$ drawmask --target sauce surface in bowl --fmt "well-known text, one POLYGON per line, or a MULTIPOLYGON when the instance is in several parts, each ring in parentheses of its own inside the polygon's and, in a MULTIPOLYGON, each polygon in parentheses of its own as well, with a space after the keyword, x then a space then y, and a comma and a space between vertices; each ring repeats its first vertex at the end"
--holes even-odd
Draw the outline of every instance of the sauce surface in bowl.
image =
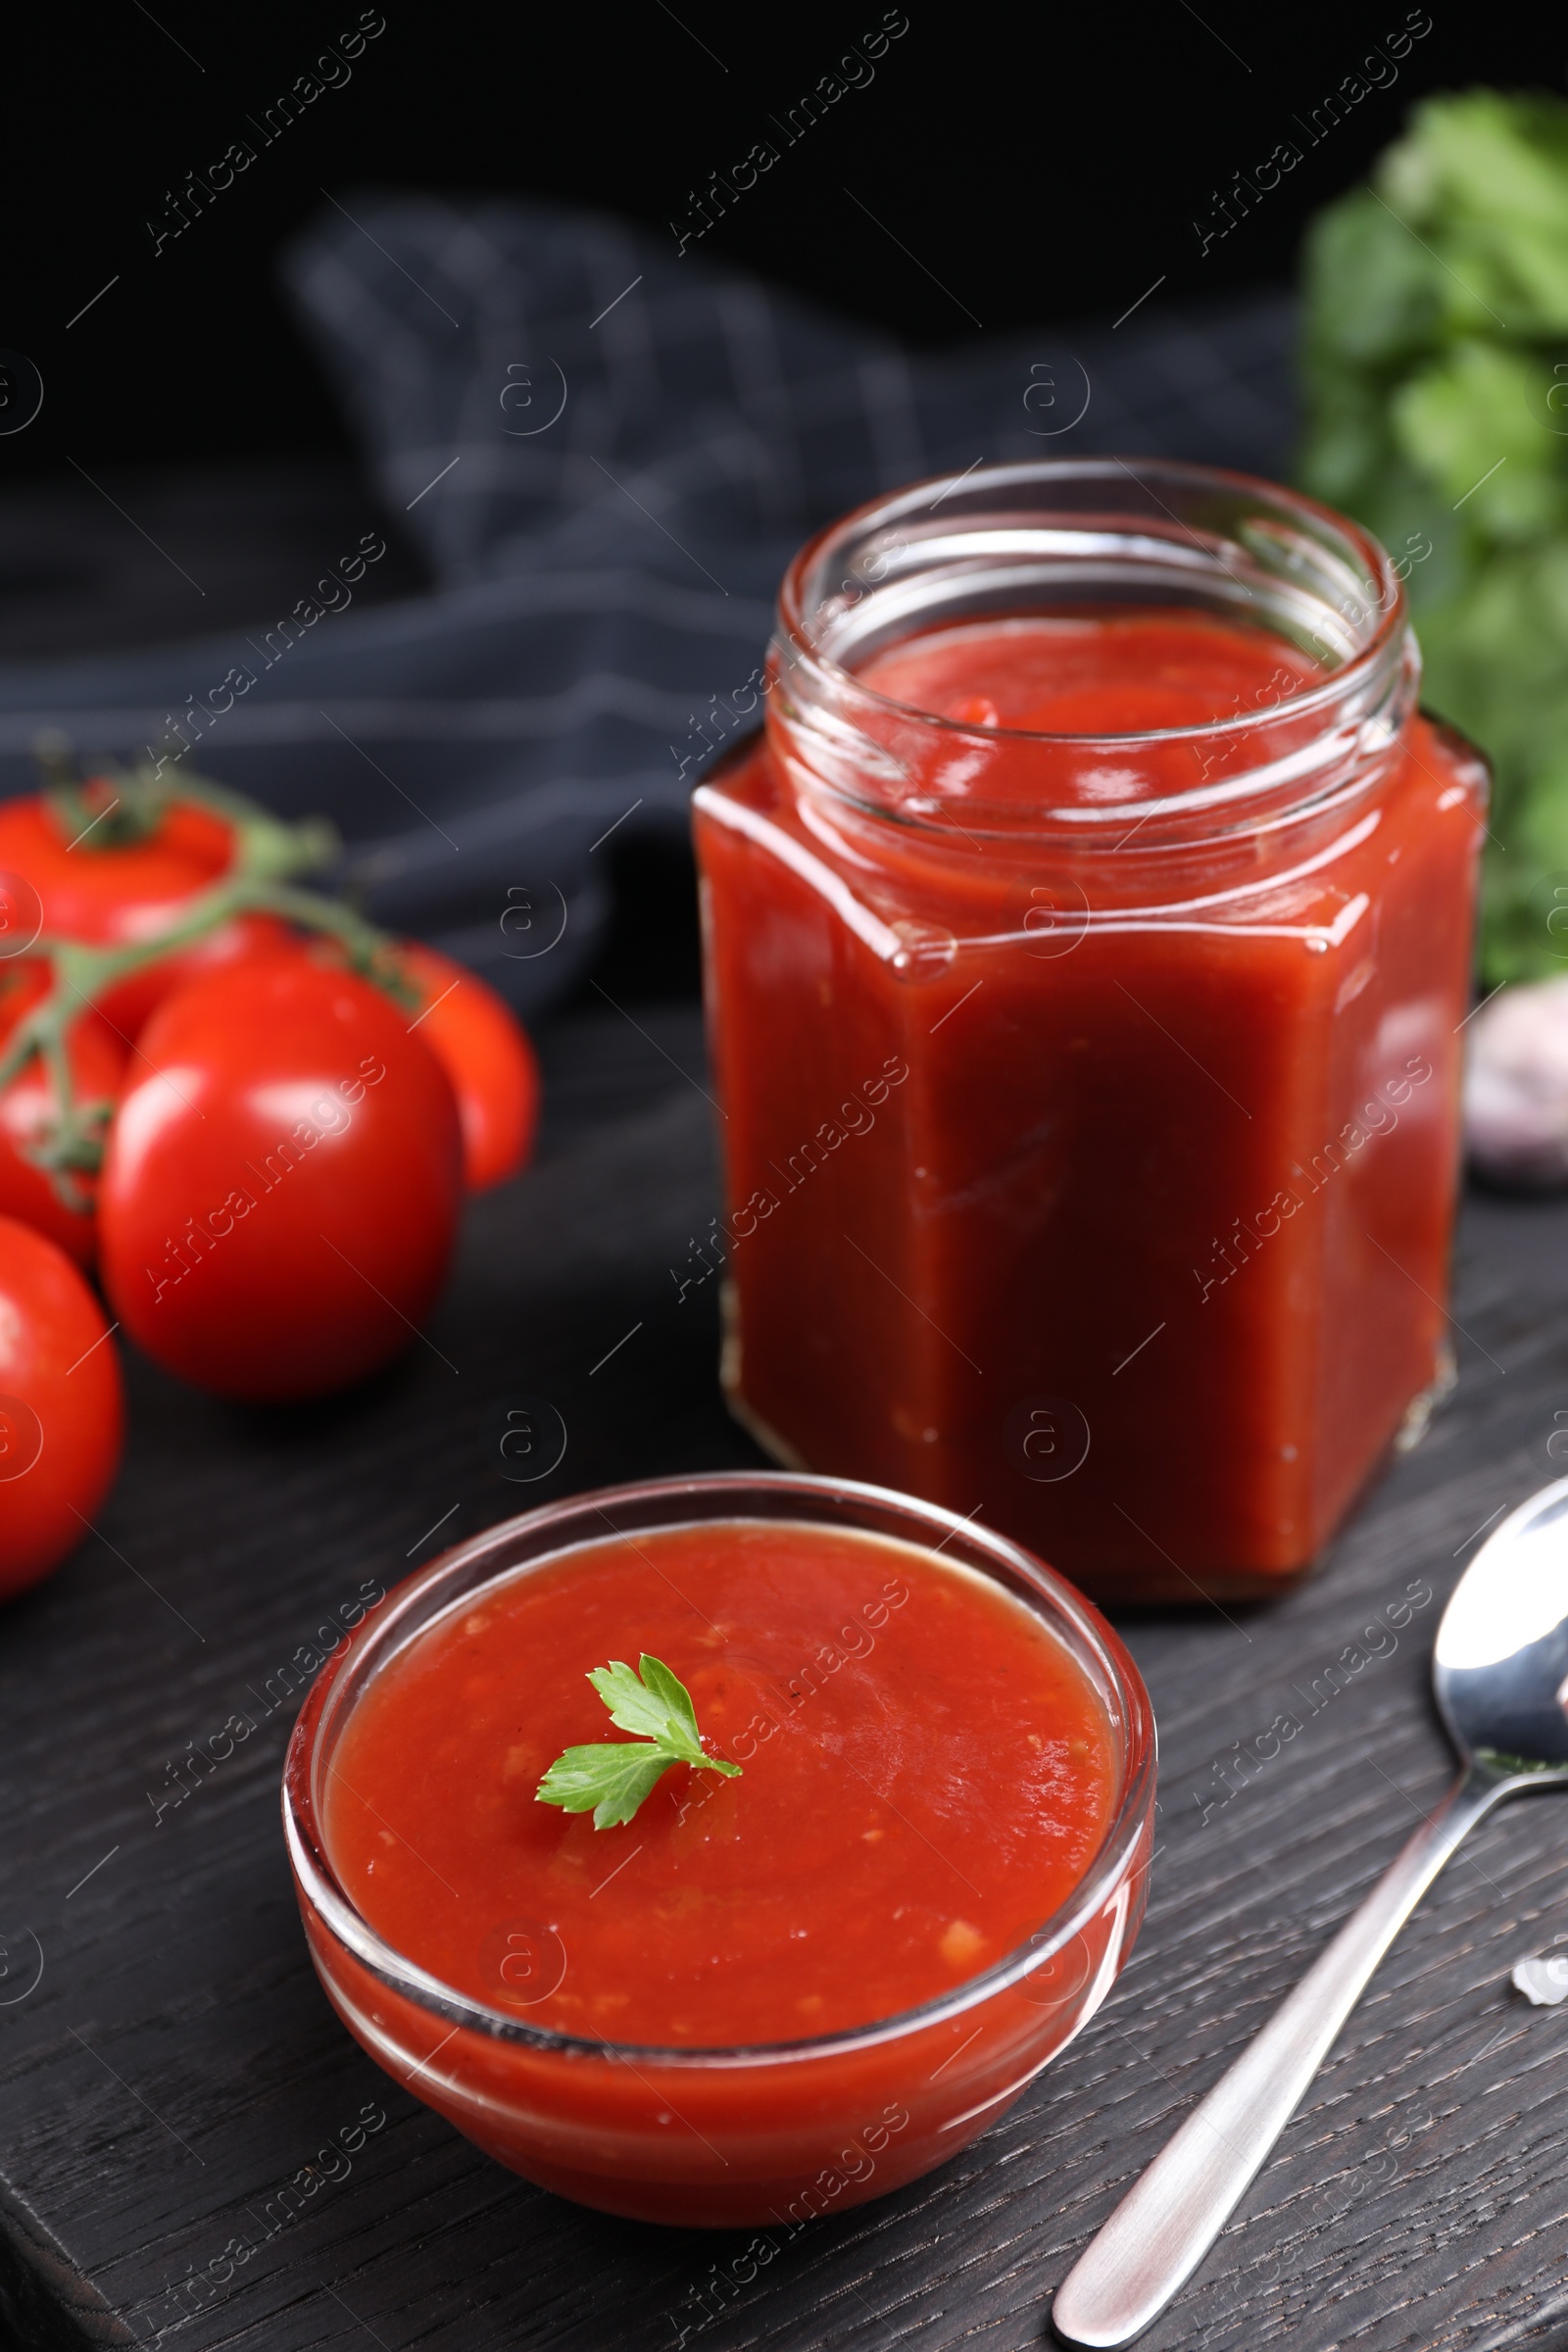
POLYGON ((909 1544, 825 1525, 737 1519, 667 1528, 578 1546, 495 1585, 414 1639, 366 1690, 337 1743, 322 1799, 326 1843, 347 1894, 387 1942, 448 1984, 548 2030, 625 2043, 717 2047, 798 2040, 889 2018, 941 1995, 1001 1961, 1059 1907, 1093 1863, 1118 1794, 1110 1724, 1089 1677, 1033 1610, 983 1577, 909 1544), (566 1746, 620 1739, 586 1673, 648 1651, 688 1686, 709 1750, 743 1765, 739 1779, 672 1766, 628 1824, 602 1831, 535 1798, 539 1779, 566 1746))

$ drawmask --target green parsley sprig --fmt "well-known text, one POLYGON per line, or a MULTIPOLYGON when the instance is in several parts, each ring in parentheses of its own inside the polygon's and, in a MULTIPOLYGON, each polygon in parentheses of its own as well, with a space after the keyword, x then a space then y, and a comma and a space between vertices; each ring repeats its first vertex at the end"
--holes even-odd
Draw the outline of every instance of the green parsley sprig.
POLYGON ((553 1804, 571 1814, 592 1810, 596 1831, 629 1822, 666 1770, 678 1763, 740 1778, 741 1766, 710 1756, 703 1747, 692 1699, 686 1688, 663 1662, 643 1652, 637 1672, 620 1660, 589 1672, 587 1677, 610 1711, 612 1722, 619 1729, 639 1735, 635 1740, 567 1747, 540 1780, 535 1800, 553 1804))

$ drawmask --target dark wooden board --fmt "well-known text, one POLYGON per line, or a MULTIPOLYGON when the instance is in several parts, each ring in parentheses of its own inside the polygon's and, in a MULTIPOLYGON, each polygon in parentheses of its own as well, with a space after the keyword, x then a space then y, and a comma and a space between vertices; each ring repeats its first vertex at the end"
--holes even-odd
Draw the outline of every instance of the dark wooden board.
MULTIPOLYGON (((1162 1727, 1162 1815, 1149 1920, 1133 1962, 1103 2011, 1005 2120, 941 2173, 878 2203, 818 2222, 749 2265, 744 2240, 660 2231, 580 2212, 499 2171, 371 2066, 333 2020, 308 1967, 281 1848, 275 1783, 291 1709, 268 1701, 269 1681, 369 1578, 388 1584, 441 1544, 538 1498, 627 1475, 754 1460, 716 1397, 713 1283, 676 1295, 712 1203, 711 1145, 694 1006, 571 1016, 546 1038, 554 1093, 548 1151, 528 1177, 475 1205, 455 1285, 423 1347, 362 1395, 306 1412, 239 1413, 134 1365, 128 1464, 95 1542, 0 1625, 0 1744, 6 1800, 0 1868, 0 2281, 14 2342, 31 2348, 164 2341, 190 2347, 659 2352, 682 2339, 709 2349, 1038 2344, 1051 2291, 1125 2182, 1278 1999, 1444 1785, 1448 1759, 1425 1698, 1429 1641, 1472 1530, 1557 1472, 1552 1433, 1568 1430, 1568 1205, 1470 1201, 1459 1254, 1460 1384, 1422 1446, 1382 1481, 1314 1582, 1272 1609, 1126 1621, 1162 1727), (562 1468, 540 1488, 508 1487, 482 1449, 486 1410, 519 1391, 553 1399, 570 1433, 562 1468), (168 1768, 240 1712, 257 1728, 174 1808, 168 1768), (181 2285, 241 2241, 255 2250, 202 2296, 181 2285), (326 2154, 368 2107, 385 2119, 350 2156, 326 2154), (1386 1612, 1423 1579, 1433 1596, 1396 1629, 1386 1612), (319 2183, 292 2214, 280 2190, 313 2162, 319 2183)), ((1230 2232, 1150 2346, 1490 2352, 1568 2342, 1568 2009, 1530 2009, 1507 1984, 1515 1960, 1568 1937, 1568 1805, 1518 1803, 1478 1836, 1408 1929, 1230 2232)))

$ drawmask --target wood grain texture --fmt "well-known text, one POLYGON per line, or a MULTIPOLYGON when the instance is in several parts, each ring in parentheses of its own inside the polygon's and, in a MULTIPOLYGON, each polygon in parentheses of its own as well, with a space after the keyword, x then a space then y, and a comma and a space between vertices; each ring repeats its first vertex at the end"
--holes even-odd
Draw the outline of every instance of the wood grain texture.
MULTIPOLYGON (((547 1043, 555 1084, 547 1152, 526 1179, 475 1204, 458 1276, 423 1347, 360 1395, 297 1412, 241 1413, 134 1367, 128 1467, 93 1540, 58 1578, 6 1615, 0 1668, 6 1828, 0 1864, 0 2316, 26 2351, 143 2342, 265 2352, 381 2344, 390 2352, 658 2352, 686 2340, 707 2352, 1040 2344, 1051 2291, 1125 2184, 1281 1996, 1444 1785, 1449 1760, 1426 1699, 1429 1642, 1473 1530, 1563 1468, 1547 1446, 1568 1424, 1568 1206, 1469 1202, 1459 1260, 1459 1386, 1422 1446, 1380 1483, 1315 1581, 1273 1608, 1123 1620, 1162 1727, 1162 1813, 1148 1926, 1112 1999, 1008 2117, 932 2179, 746 2256, 749 2239, 660 2231, 576 2210, 499 2171, 372 2067, 331 2018, 308 1965, 282 1855, 275 1784, 292 1709, 268 1688, 367 1578, 388 1584, 440 1545, 532 1501, 620 1477, 755 1460, 716 1399, 714 1283, 676 1296, 712 1203, 711 1145, 695 1010, 636 1008, 643 1035, 612 1011, 564 1023, 547 1043), (483 1450, 486 1410, 517 1392, 555 1401, 570 1433, 562 1468, 538 1487, 508 1486, 483 1450), (239 1714, 256 1729, 174 1808, 168 1769, 239 1714), (385 2118, 348 2162, 321 2155, 368 2109, 385 2118), (282 2193, 314 2162, 323 2166, 308 2197, 282 2193)), ((1516 1959, 1568 1937, 1568 1804, 1521 1800, 1485 1828, 1421 1907, 1220 2246, 1149 2343, 1152 2351, 1505 2352, 1568 2343, 1568 2010, 1532 2010, 1507 1984, 1516 1959)))

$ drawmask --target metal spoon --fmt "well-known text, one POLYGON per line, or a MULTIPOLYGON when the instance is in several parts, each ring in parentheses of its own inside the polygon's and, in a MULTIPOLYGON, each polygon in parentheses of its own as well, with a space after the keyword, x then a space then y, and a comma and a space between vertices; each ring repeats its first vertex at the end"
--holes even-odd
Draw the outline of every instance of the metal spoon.
POLYGON ((1051 2315, 1055 2333, 1070 2346, 1102 2348, 1127 2345, 1152 2325, 1202 2260, 1290 2119, 1381 1960, 1424 1892, 1472 1828, 1505 1796, 1568 1784, 1568 1478, 1544 1489, 1505 1519, 1482 1546, 1449 1600, 1437 1634, 1433 1674, 1436 1704, 1463 1766, 1454 1785, 1270 2021, 1187 2119, 1093 2239, 1056 2293, 1051 2315))

